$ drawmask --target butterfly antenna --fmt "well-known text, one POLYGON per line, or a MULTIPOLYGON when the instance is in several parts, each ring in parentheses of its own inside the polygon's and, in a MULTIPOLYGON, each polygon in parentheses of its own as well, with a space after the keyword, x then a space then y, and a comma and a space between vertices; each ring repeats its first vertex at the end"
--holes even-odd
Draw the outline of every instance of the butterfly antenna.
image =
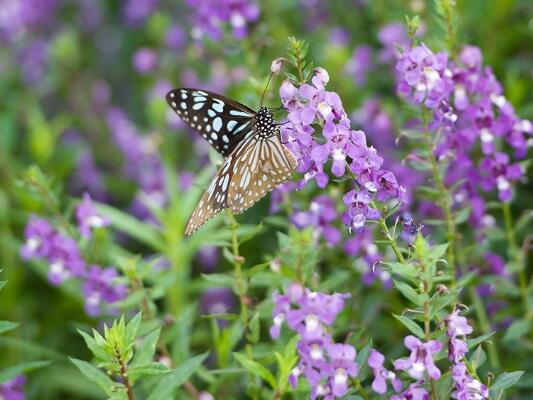
POLYGON ((272 71, 269 77, 264 90, 261 98, 260 107, 264 106, 263 105, 263 101, 267 90, 270 82, 272 78, 273 74, 273 72, 272 71))

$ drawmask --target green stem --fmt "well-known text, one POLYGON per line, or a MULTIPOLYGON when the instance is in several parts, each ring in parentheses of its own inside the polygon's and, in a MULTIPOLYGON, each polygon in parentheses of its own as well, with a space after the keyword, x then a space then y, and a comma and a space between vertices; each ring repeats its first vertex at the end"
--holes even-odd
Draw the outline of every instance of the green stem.
POLYGON ((514 231, 512 214, 509 202, 502 202, 502 208, 506 230, 507 239, 510 249, 510 256, 516 264, 516 267, 518 271, 518 276, 520 291, 524 309, 525 319, 531 319, 533 315, 529 305, 528 296, 529 298, 529 292, 525 270, 525 264, 522 262, 520 249, 517 244, 514 231))
MULTIPOLYGON (((397 257, 398 261, 403 264, 407 263, 398 245, 397 244, 395 239, 388 228, 385 219, 380 215, 378 222, 380 227, 383 235, 393 250, 397 257)), ((370 204, 374 209, 378 209, 375 204, 372 200, 370 204)))
MULTIPOLYGON (((246 339, 245 350, 248 359, 253 360, 253 352, 251 344, 248 339, 248 327, 249 323, 248 314, 248 303, 246 293, 246 284, 242 272, 242 266, 244 262, 244 258, 239 253, 239 241, 237 232, 239 225, 232 212, 229 209, 227 213, 230 220, 230 228, 232 235, 232 246, 234 270, 237 286, 237 292, 240 303, 240 317, 244 333, 246 339)), ((254 379, 253 375, 250 372, 250 380, 254 379)), ((257 395, 255 393, 252 398, 257 399, 257 395)))
POLYGON ((455 237, 456 239, 455 224, 451 204, 451 196, 445 185, 439 170, 438 162, 433 151, 433 143, 430 132, 428 128, 427 114, 427 110, 423 109, 422 113, 423 129, 426 147, 431 167, 432 176, 439 194, 439 205, 444 213, 447 230, 447 239, 448 243, 447 256, 448 267, 453 278, 452 282, 452 286, 455 287, 455 270, 456 266, 455 257, 455 237))
POLYGON ((369 400, 369 397, 367 393, 361 383, 359 379, 357 377, 352 379, 355 386, 358 390, 360 394, 363 398, 365 400, 369 400))

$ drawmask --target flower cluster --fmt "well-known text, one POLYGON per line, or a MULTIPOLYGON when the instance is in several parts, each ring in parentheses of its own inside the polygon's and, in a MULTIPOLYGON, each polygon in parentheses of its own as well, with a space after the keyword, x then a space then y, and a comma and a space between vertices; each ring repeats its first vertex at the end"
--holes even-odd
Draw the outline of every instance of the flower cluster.
POLYGON ((360 368, 355 361, 356 351, 353 346, 345 344, 335 344, 328 330, 344 307, 344 299, 349 297, 349 294, 337 294, 330 295, 305 289, 297 283, 293 283, 289 287, 286 295, 274 294, 273 325, 270 330, 272 338, 279 338, 282 324, 285 320, 289 328, 298 333, 299 337, 297 348, 300 359, 298 364, 291 373, 289 379, 291 386, 296 387, 298 378, 303 375, 311 386, 311 399, 321 395, 325 399, 332 399, 343 396, 347 393, 349 377, 356 377, 360 368))
POLYGON ((187 0, 185 3, 194 9, 194 27, 192 30, 192 35, 194 39, 201 39, 204 35, 213 40, 220 41, 223 35, 223 26, 228 23, 232 27, 233 35, 238 39, 243 39, 247 34, 247 30, 248 24, 258 20, 260 12, 258 4, 253 0, 202 0, 198 1, 192 0, 187 0))
MULTIPOLYGON (((96 265, 91 265, 88 269, 77 242, 71 237, 59 231, 46 220, 32 216, 25 228, 25 243, 21 249, 21 256, 25 259, 37 259, 44 260, 49 264, 48 279, 53 285, 58 285, 71 278, 79 278, 82 282, 82 289, 85 301, 85 309, 89 315, 100 315, 102 303, 111 304, 124 298, 127 293, 127 287, 123 285, 113 284, 113 279, 119 275, 113 267, 102 269, 96 265)), ((92 229, 107 226, 110 222, 98 213, 89 195, 85 193, 83 200, 76 209, 76 214, 80 236, 90 240, 92 229)))
POLYGON ((374 375, 374 379, 372 383, 372 390, 379 394, 384 394, 387 390, 387 381, 391 381, 390 382, 393 388, 397 392, 401 391, 402 384, 401 380, 397 377, 395 373, 383 367, 385 359, 383 354, 374 349, 371 349, 367 361, 368 365, 372 370, 374 375))
POLYGON ((26 377, 23 375, 18 375, 18 376, 6 382, 0 384, 0 399, 7 400, 25 400, 26 397, 24 391, 24 386, 26 383, 26 377))
POLYGON ((466 342, 466 338, 473 330, 465 317, 459 315, 460 311, 457 307, 446 319, 447 334, 448 340, 448 357, 452 365, 452 377, 455 383, 455 390, 453 397, 459 400, 480 400, 487 399, 489 395, 487 387, 471 375, 465 361, 465 356, 468 350, 468 346, 466 342))
POLYGON ((445 176, 445 183, 449 186, 456 186, 454 197, 458 207, 471 203, 475 205, 470 220, 476 226, 483 226, 487 221, 485 214, 485 203, 479 191, 490 192, 497 188, 499 200, 503 202, 509 201, 512 196, 511 184, 521 179, 524 173, 520 165, 512 160, 508 155, 499 150, 506 144, 515 150, 515 158, 520 159, 526 156, 528 145, 528 138, 533 132, 533 126, 531 122, 518 117, 509 101, 504 97, 502 87, 494 75, 490 67, 483 67, 481 51, 474 46, 465 46, 459 54, 457 61, 450 60, 445 52, 435 54, 423 44, 412 48, 407 48, 397 62, 399 92, 418 104, 422 104, 434 112, 429 127, 441 133, 436 144, 435 155, 440 159, 452 159, 445 176), (477 156, 478 147, 481 151, 481 157, 477 156))
POLYGON ((321 68, 316 68, 310 84, 303 83, 297 88, 288 79, 281 84, 280 95, 283 106, 288 110, 287 123, 282 128, 282 134, 286 139, 298 160, 298 171, 304 174, 304 178, 299 184, 299 188, 314 179, 319 187, 324 188, 330 179, 324 167, 331 159, 331 173, 336 177, 355 176, 354 190, 348 192, 343 199, 348 209, 343 218, 346 225, 358 232, 362 231, 366 219, 374 219, 379 217, 379 213, 371 204, 374 197, 379 201, 393 199, 403 203, 405 190, 399 185, 393 173, 381 169, 383 160, 372 146, 368 148, 364 132, 351 130, 350 122, 337 93, 326 91, 325 86, 329 80, 328 72, 321 68), (316 125, 321 127, 321 137, 314 137, 316 125))

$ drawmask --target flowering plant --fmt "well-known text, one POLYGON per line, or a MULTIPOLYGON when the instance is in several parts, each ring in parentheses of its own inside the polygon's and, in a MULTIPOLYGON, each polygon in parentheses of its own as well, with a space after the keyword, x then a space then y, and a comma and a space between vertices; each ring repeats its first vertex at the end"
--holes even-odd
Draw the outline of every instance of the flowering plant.
MULTIPOLYGON (((533 389, 531 365, 533 300, 530 258, 531 188, 527 186, 533 130, 531 56, 526 45, 529 1, 514 0, 502 5, 444 0, 391 4, 363 1, 200 0, 196 1, 128 0, 123 2, 46 0, 0 0, 0 93, 7 107, 0 115, 0 255, 0 300, 0 399, 241 399, 363 399, 418 400, 527 398, 533 389), (221 157, 165 103, 165 95, 174 87, 196 88, 223 94, 253 108, 272 107, 281 140, 298 162, 292 178, 241 216, 225 211, 188 238, 184 234, 189 216, 221 157)), ((221 99, 211 111, 227 106, 221 99)))

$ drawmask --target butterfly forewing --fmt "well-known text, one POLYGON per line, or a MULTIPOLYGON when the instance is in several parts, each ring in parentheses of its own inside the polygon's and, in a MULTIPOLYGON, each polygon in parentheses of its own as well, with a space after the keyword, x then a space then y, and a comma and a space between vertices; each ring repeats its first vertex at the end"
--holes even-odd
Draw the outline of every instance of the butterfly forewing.
POLYGON ((169 92, 166 97, 168 103, 183 121, 196 130, 220 153, 225 157, 229 156, 236 147, 252 129, 255 112, 246 106, 226 97, 209 91, 197 89, 179 88, 169 92))
POLYGON ((241 213, 249 208, 275 187, 289 180, 292 172, 296 168, 297 162, 291 152, 282 144, 278 135, 267 138, 262 138, 252 133, 244 139, 226 160, 205 192, 193 213, 186 229, 186 235, 190 235, 194 232, 209 219, 213 217, 225 208, 229 207, 233 213, 241 213))

